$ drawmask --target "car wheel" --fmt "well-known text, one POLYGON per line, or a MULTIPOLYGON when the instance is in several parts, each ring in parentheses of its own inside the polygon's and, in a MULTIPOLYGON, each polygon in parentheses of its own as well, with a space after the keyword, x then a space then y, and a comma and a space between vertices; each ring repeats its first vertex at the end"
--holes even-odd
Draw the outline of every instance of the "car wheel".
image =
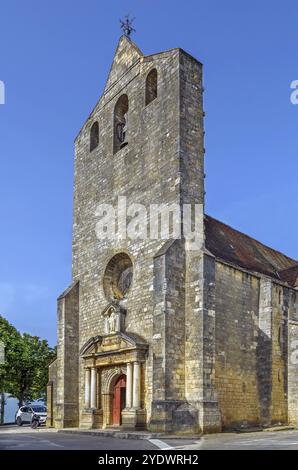
POLYGON ((17 417, 16 423, 18 426, 22 426, 23 424, 23 423, 20 417, 17 417))

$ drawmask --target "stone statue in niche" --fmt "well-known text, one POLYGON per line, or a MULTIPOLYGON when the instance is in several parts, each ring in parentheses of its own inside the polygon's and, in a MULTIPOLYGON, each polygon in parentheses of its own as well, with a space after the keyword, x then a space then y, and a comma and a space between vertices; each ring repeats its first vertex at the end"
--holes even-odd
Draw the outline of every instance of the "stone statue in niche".
POLYGON ((116 314, 113 310, 107 320, 108 330, 108 332, 109 334, 114 333, 117 331, 117 319, 116 314))
POLYGON ((103 313, 105 317, 105 334, 114 334, 118 332, 123 331, 125 326, 125 310, 117 304, 113 305, 109 305, 103 313))

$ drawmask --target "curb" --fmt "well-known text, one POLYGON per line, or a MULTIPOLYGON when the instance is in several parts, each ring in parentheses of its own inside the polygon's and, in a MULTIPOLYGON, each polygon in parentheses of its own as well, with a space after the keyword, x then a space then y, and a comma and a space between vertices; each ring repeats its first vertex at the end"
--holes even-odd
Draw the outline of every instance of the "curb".
MULTIPOLYGON (((233 430, 235 431, 230 431, 239 434, 246 433, 265 432, 274 432, 285 431, 289 431, 297 429, 296 427, 292 426, 276 426, 278 427, 259 428, 254 428, 238 429, 233 430)), ((224 431, 223 434, 225 433, 224 431)))
MULTIPOLYGON (((115 430, 103 430, 81 429, 73 429, 68 428, 64 429, 58 429, 57 432, 70 434, 89 435, 101 437, 107 437, 121 439, 148 440, 152 439, 173 440, 179 440, 196 441, 201 440, 201 438, 205 436, 201 434, 197 435, 174 435, 172 434, 168 435, 163 433, 135 432, 130 432, 115 430)), ((276 432, 296 430, 297 428, 293 426, 278 426, 280 427, 262 428, 254 428, 230 431, 231 432, 236 434, 240 434, 260 432, 276 432)), ((221 435, 225 435, 224 431, 221 435)))
POLYGON ((63 433, 74 434, 87 435, 91 435, 101 437, 109 437, 121 439, 149 440, 150 439, 168 439, 198 441, 201 437, 200 435, 196 436, 190 435, 192 436, 184 436, 168 435, 161 433, 148 433, 136 432, 110 431, 74 429, 73 430, 69 429, 59 429, 58 432, 63 433))
POLYGON ((285 431, 289 431, 297 429, 293 426, 283 426, 285 427, 280 426, 280 427, 273 428, 275 427, 267 428, 263 429, 263 432, 274 432, 285 431))

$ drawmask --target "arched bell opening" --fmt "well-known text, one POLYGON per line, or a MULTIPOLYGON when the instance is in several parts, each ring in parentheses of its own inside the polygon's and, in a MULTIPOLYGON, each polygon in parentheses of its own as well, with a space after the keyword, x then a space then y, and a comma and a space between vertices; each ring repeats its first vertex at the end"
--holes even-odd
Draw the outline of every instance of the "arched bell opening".
POLYGON ((118 100, 115 106, 114 111, 114 125, 113 123, 114 132, 113 153, 115 154, 122 148, 128 144, 128 96, 124 93, 118 100))

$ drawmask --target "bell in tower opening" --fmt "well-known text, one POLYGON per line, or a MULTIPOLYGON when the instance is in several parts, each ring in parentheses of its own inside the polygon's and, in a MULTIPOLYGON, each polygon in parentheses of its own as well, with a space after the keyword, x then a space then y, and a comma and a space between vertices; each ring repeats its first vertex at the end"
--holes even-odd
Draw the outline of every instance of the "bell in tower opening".
POLYGON ((128 144, 128 98, 126 94, 123 94, 118 100, 115 107, 114 112, 114 153, 117 152, 128 144))

